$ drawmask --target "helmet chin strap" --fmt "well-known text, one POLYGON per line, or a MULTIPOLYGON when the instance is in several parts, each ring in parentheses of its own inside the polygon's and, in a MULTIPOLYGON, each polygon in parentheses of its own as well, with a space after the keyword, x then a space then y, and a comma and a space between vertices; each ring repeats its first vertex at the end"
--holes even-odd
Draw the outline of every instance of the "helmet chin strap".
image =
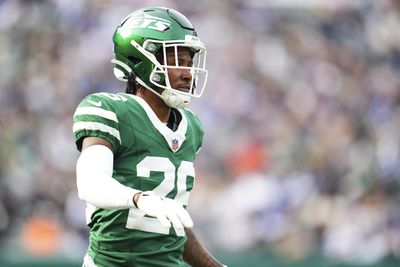
POLYGON ((161 94, 157 92, 157 91, 150 87, 146 84, 138 77, 136 77, 136 81, 141 85, 155 94, 159 97, 164 101, 166 105, 172 108, 180 109, 185 107, 190 103, 191 99, 191 97, 187 95, 182 95, 178 93, 172 92, 170 90, 164 89, 164 90, 161 94))
POLYGON ((164 90, 161 95, 161 97, 168 106, 173 108, 180 109, 185 107, 189 104, 191 99, 190 96, 182 95, 172 92, 168 90, 164 90))

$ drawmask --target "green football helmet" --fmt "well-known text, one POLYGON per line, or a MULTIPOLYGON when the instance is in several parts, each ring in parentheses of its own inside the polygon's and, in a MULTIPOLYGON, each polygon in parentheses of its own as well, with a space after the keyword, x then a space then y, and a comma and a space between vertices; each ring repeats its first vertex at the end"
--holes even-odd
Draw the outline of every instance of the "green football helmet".
POLYGON ((113 36, 115 58, 111 61, 114 65, 114 74, 116 78, 122 81, 127 81, 131 71, 136 75, 136 82, 161 97, 168 106, 176 108, 181 108, 186 106, 190 101, 192 97, 200 97, 204 90, 207 79, 207 70, 205 69, 206 57, 206 49, 204 45, 197 36, 195 29, 190 22, 185 16, 173 9, 160 7, 144 8, 134 12, 127 16, 116 29, 113 36), (181 68, 188 69, 192 76, 190 88, 185 92, 176 88, 172 88, 168 76, 168 68, 181 68), (178 49, 182 47, 188 48, 191 53, 193 65, 189 67, 185 66, 178 66, 178 60, 175 61, 175 65, 167 65, 166 53, 167 49, 174 51, 176 60, 177 59, 178 49), (164 89, 161 93, 157 92, 156 88, 160 88, 164 89))

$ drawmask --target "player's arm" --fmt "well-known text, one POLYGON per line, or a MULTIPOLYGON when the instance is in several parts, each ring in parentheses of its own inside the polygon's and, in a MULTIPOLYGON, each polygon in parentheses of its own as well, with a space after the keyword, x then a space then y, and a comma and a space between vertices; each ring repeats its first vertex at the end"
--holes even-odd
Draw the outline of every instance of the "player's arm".
POLYGON ((118 209, 135 207, 133 200, 134 196, 141 192, 134 189, 123 185, 116 180, 112 178, 113 168, 113 157, 112 146, 109 142, 102 138, 96 137, 85 137, 82 142, 82 151, 76 166, 77 184, 78 194, 79 198, 100 208, 111 209, 118 209))
POLYGON ((143 192, 126 186, 120 183, 112 177, 114 156, 113 158, 112 146, 107 140, 97 137, 85 137, 82 142, 82 151, 77 163, 76 169, 78 193, 79 198, 97 207, 108 209, 138 208, 148 215, 158 218, 163 225, 169 227, 172 223, 176 228, 192 227, 193 223, 187 211, 178 203, 170 199, 163 199, 155 195, 151 192, 143 192))
POLYGON ((187 240, 184 249, 183 253, 183 257, 184 261, 194 267, 223 267, 226 266, 222 264, 211 255, 211 253, 206 250, 199 241, 191 229, 185 229, 187 237, 187 240))

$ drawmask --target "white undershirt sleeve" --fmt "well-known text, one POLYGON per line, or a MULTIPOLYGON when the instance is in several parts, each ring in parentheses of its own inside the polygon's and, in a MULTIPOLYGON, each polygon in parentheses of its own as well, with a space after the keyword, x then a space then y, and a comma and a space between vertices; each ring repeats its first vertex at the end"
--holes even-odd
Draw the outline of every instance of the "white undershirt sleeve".
POLYGON ((132 199, 134 195, 140 191, 134 189, 123 185, 112 177, 113 169, 113 153, 108 147, 101 145, 93 145, 83 150, 76 164, 76 171, 78 194, 79 198, 99 208, 112 209, 123 209, 135 207, 132 199))

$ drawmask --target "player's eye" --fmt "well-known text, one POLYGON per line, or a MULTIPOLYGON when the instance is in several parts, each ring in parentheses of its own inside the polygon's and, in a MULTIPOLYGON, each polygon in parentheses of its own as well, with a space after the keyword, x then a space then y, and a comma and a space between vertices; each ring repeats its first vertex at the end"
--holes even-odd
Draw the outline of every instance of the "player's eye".
POLYGON ((175 59, 175 55, 172 53, 168 53, 167 58, 167 65, 171 66, 175 66, 176 64, 175 59))
POLYGON ((179 61, 179 66, 190 67, 194 66, 193 65, 193 61, 192 60, 188 60, 185 58, 180 58, 179 61))

